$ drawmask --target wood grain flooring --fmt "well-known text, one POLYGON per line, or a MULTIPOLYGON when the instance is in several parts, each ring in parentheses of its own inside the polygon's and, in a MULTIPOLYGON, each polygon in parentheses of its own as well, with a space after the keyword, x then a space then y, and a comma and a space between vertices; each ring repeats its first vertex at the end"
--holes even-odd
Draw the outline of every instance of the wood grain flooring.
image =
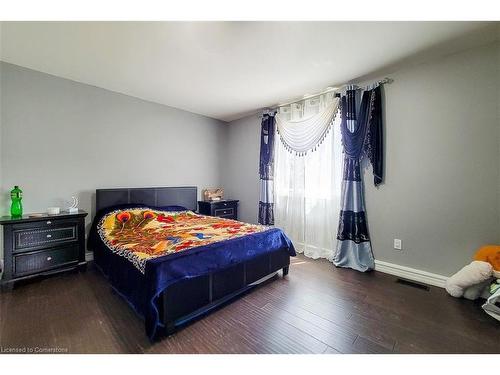
POLYGON ((0 294, 0 346, 4 352, 10 348, 52 348, 71 353, 357 353, 500 353, 500 324, 480 310, 480 303, 449 297, 443 289, 432 287, 427 291, 396 283, 397 278, 377 272, 364 274, 345 269, 336 269, 330 262, 298 256, 292 260, 289 275, 285 278, 278 277, 172 335, 155 343, 150 343, 144 333, 143 322, 121 298, 115 294, 100 273, 92 266, 84 273, 71 273, 55 276, 18 286, 13 291, 0 294))

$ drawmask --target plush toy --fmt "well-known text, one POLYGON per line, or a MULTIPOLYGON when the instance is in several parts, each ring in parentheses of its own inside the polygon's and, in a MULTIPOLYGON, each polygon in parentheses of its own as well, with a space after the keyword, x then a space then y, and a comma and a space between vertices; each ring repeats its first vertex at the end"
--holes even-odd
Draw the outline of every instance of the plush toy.
POLYGON ((480 248, 476 253, 473 260, 487 262, 491 264, 493 268, 493 276, 500 279, 500 246, 494 245, 488 245, 480 248))
POLYGON ((488 290, 492 280, 495 278, 500 278, 500 246, 488 245, 480 248, 474 256, 474 261, 469 264, 448 279, 446 283, 446 289, 449 294, 455 297, 463 297, 472 300, 474 300, 480 297, 488 298, 490 294, 488 290))
POLYGON ((448 279, 446 283, 446 289, 448 293, 454 297, 462 297, 468 288, 473 288, 467 292, 467 299, 475 299, 479 297, 485 285, 482 284, 489 281, 492 277, 493 271, 492 265, 486 262, 480 261, 473 261, 448 279), (478 287, 479 284, 483 287, 478 287))

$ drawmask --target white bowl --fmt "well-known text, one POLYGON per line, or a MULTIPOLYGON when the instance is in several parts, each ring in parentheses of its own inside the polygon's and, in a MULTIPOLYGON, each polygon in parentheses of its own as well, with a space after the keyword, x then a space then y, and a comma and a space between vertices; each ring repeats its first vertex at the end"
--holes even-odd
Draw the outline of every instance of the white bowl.
POLYGON ((48 207, 47 209, 47 213, 50 215, 56 215, 60 213, 60 208, 58 207, 48 207))

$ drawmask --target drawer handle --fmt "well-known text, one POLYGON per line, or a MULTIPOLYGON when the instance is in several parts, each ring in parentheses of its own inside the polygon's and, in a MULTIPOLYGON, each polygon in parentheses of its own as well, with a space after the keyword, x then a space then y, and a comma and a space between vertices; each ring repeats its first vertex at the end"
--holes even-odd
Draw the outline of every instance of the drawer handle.
POLYGON ((47 261, 51 261, 52 259, 53 258, 49 256, 48 258, 47 256, 47 261))
POLYGON ((49 225, 53 223, 51 221, 47 221, 46 224, 49 225))
POLYGON ((53 236, 51 234, 47 234, 46 236, 47 238, 51 238, 53 236))

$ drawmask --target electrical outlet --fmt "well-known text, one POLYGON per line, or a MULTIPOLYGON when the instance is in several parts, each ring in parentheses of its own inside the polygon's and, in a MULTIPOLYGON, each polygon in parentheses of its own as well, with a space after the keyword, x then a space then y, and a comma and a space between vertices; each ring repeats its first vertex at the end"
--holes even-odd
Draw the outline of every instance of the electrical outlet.
POLYGON ((400 239, 394 239, 394 249, 398 250, 402 250, 402 240, 400 239))

